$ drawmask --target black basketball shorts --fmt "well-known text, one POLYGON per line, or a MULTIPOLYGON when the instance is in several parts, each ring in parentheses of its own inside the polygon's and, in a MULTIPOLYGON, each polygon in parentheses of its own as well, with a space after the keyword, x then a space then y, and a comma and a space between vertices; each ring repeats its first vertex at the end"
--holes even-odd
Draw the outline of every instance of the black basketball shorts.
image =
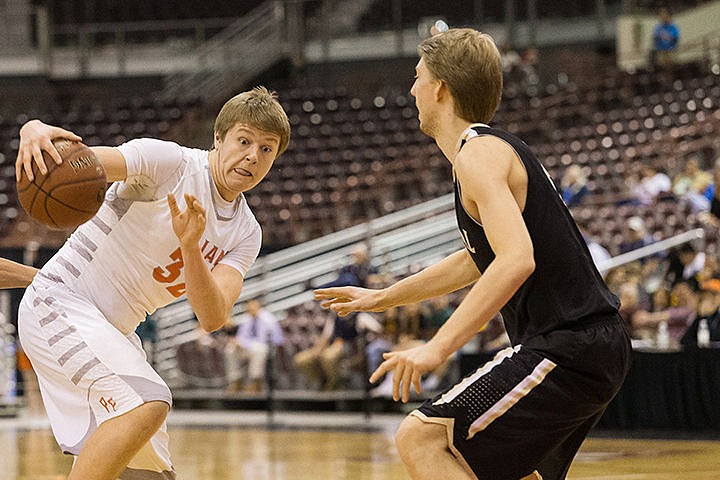
POLYGON ((442 424, 447 428, 449 446, 455 456, 481 480, 517 480, 538 470, 545 480, 563 479, 576 453, 587 434, 598 420, 620 387, 629 367, 630 347, 628 335, 621 322, 613 320, 597 324, 579 331, 565 330, 551 333, 533 347, 519 345, 502 350, 490 361, 441 394, 427 401, 411 414, 428 423, 442 424), (543 350, 551 344, 553 353, 543 350))

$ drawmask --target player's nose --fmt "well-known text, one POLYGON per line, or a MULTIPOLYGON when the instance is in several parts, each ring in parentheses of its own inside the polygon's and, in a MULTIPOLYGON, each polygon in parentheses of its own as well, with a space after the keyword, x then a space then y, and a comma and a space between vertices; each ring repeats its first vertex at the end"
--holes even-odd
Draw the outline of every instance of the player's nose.
POLYGON ((254 145, 252 145, 246 150, 245 155, 245 160, 246 160, 252 163, 256 163, 258 158, 259 150, 258 152, 258 147, 254 145))

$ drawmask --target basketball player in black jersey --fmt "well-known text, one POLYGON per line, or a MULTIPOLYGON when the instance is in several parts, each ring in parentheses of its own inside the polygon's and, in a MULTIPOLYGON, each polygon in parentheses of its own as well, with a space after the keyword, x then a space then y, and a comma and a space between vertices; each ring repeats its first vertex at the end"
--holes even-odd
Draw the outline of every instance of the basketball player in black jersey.
POLYGON ((342 316, 354 311, 378 311, 431 298, 474 284, 462 303, 431 340, 415 349, 389 353, 369 380, 374 381, 392 371, 395 400, 407 401, 411 385, 420 393, 420 376, 433 370, 481 330, 497 312, 501 312, 512 346, 448 390, 423 404, 403 421, 396 436, 399 453, 413 479, 563 480, 580 445, 620 387, 629 366, 630 341, 618 313, 618 299, 608 291, 573 220, 545 171, 526 144, 512 135, 487 125, 496 111, 502 92, 502 75, 499 52, 490 36, 470 29, 452 29, 422 41, 412 94, 416 99, 421 129, 434 139, 453 167, 457 221, 466 248, 383 290, 343 287, 317 290, 316 299, 342 316))

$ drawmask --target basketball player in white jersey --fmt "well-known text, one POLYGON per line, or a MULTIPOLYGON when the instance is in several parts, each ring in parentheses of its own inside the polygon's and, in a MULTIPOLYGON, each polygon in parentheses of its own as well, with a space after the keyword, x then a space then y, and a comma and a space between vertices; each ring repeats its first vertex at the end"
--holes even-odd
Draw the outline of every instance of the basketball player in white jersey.
MULTIPOLYGON (((165 419, 171 404, 171 391, 146 360, 134 328, 151 312, 185 295, 205 331, 218 330, 228 319, 232 307, 242 290, 243 278, 260 251, 261 231, 242 194, 264 179, 276 158, 287 148, 290 134, 289 120, 274 95, 262 86, 233 97, 222 107, 214 125, 214 144, 211 150, 194 149, 155 139, 135 139, 117 147, 93 147, 112 184, 97 215, 77 228, 57 254, 35 274, 21 302, 18 319, 20 340, 37 373, 53 432, 63 451, 76 457, 67 480, 172 479, 176 477, 169 456, 165 419)), ((79 140, 74 133, 33 120, 21 127, 16 175, 32 177, 32 163, 45 170, 42 150, 61 161, 50 140, 60 137, 79 140)), ((1 264, 0 271, 8 276, 0 285, 28 284, 35 270, 1 264)))

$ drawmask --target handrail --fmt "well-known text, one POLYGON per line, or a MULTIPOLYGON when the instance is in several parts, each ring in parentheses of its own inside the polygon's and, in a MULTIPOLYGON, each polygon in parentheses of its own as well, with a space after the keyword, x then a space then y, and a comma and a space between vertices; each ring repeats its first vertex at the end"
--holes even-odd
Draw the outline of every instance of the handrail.
POLYGON ((166 87, 162 95, 173 98, 180 96, 202 97, 208 100, 226 97, 243 83, 269 66, 288 51, 287 42, 285 38, 285 12, 282 3, 277 0, 271 0, 262 4, 192 51, 189 55, 196 61, 197 69, 192 72, 180 72, 169 76, 166 80, 166 87))
MULTIPOLYGON (((373 265, 384 271, 394 274, 404 273, 410 266, 424 266, 437 261, 462 247, 453 212, 453 195, 450 194, 330 235, 262 257, 256 263, 246 275, 242 294, 230 314, 234 317, 243 313, 245 300, 262 296, 267 310, 277 313, 312 300, 311 285, 331 280, 339 268, 347 261, 351 247, 360 241, 368 243, 373 253, 373 265)), ((156 370, 169 382, 180 379, 176 370, 175 348, 178 344, 193 338, 195 325, 194 314, 187 300, 180 300, 152 314, 159 331, 155 354, 156 370)))
POLYGON ((663 240, 659 241, 620 255, 599 263, 598 270, 603 273, 609 270, 655 254, 685 243, 705 237, 705 231, 701 228, 696 228, 663 240))

